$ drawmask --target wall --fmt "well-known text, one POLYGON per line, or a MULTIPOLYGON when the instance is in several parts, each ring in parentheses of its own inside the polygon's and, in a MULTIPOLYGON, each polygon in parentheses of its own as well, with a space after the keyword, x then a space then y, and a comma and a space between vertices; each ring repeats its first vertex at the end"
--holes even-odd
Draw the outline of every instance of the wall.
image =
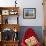
MULTIPOLYGON (((20 0, 22 1, 18 0, 17 1, 18 4, 16 5, 20 7, 20 9, 19 14, 20 12, 19 16, 20 14, 19 20, 19 24, 22 26, 43 26, 44 22, 43 24, 43 9, 42 2, 44 1, 40 0, 20 0), (23 19, 23 8, 36 8, 36 19, 23 19)), ((0 6, 2 7, 6 6, 5 7, 9 6, 7 7, 11 6, 15 6, 15 5, 14 1, 16 0, 8 0, 10 1, 6 0, 0 0, 0 6)), ((9 20, 10 20, 10 19, 9 18, 9 20)))
POLYGON ((42 11, 43 7, 42 4, 42 0, 31 0, 27 1, 29 0, 24 0, 22 6, 23 4, 22 8, 36 8, 36 19, 23 19, 23 15, 22 17, 23 13, 23 10, 20 11, 22 12, 20 17, 21 21, 20 20, 21 25, 22 25, 26 26, 24 25, 29 26, 42 26, 43 24, 43 9, 42 11))

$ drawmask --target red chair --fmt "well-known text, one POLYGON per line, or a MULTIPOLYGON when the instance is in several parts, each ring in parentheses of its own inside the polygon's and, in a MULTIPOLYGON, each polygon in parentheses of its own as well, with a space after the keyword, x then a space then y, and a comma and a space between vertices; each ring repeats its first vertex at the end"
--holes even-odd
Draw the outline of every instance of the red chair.
MULTIPOLYGON (((22 39, 21 46, 27 46, 25 42, 25 40, 33 36, 37 39, 37 35, 36 34, 32 28, 28 28, 25 33, 24 37, 22 39)), ((41 45, 38 40, 36 41, 38 41, 36 45, 34 46, 41 46, 41 45)))

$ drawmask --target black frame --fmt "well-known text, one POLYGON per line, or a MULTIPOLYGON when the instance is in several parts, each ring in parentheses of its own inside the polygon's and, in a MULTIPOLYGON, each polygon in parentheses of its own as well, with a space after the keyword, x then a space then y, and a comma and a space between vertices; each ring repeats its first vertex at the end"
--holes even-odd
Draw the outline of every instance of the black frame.
POLYGON ((24 19, 36 19, 36 8, 23 8, 23 17, 24 19), (34 10, 34 13, 35 15, 33 16, 32 15, 30 17, 27 16, 27 18, 25 17, 26 12, 28 12, 28 15, 29 15, 30 10, 34 10), (25 10, 29 10, 25 12, 25 10), (29 12, 28 12, 29 11, 29 12))

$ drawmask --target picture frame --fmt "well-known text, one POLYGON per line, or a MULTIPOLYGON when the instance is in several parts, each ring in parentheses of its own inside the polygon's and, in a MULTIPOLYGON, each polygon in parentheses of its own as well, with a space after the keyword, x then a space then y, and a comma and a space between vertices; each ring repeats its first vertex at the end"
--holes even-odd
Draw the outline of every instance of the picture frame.
POLYGON ((23 18, 26 19, 36 19, 36 8, 23 8, 23 18))
POLYGON ((9 15, 9 10, 2 10, 2 15, 9 15))

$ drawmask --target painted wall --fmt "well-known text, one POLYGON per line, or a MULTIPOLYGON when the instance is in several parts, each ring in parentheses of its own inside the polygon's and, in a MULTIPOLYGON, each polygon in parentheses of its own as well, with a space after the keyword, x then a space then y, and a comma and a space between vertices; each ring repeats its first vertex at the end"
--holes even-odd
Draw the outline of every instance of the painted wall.
MULTIPOLYGON (((18 0, 17 1, 18 4, 16 5, 19 6, 19 16, 20 14, 19 20, 19 24, 22 26, 43 26, 44 22, 43 24, 43 9, 42 2, 44 1, 40 0, 20 0, 22 1, 18 0), (36 19, 23 19, 23 8, 36 8, 36 19)), ((0 0, 0 6, 2 7, 6 6, 5 7, 15 6, 15 5, 14 1, 16 0, 8 0, 10 1, 6 0, 0 0)), ((12 17, 11 16, 11 18, 12 18, 12 17)), ((10 20, 10 19, 9 18, 9 20, 10 20)), ((13 22, 14 22, 14 21, 13 20, 13 22)), ((10 22, 9 21, 9 23, 10 23, 10 22)))

